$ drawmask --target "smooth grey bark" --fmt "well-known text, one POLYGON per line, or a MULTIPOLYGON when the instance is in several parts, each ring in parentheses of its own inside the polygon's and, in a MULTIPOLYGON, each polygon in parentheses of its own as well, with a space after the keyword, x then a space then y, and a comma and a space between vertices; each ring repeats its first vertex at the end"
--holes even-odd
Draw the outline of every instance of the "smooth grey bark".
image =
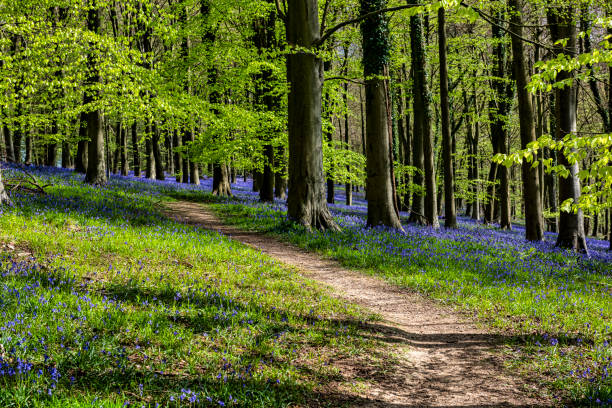
MULTIPOLYGON (((571 84, 561 88, 555 88, 555 135, 558 141, 569 134, 575 134, 577 127, 576 121, 577 109, 577 85, 575 79, 575 72, 559 71, 557 78, 557 82, 573 80, 571 84)), ((555 43, 562 39, 567 39, 565 46, 559 43, 555 47, 555 54, 564 54, 572 58, 576 55, 577 38, 576 27, 574 19, 574 8, 570 5, 564 5, 549 10, 548 19, 551 36, 551 40, 555 43)), ((559 231, 556 246, 582 252, 588 252, 584 228, 584 218, 581 210, 567 212, 561 210, 559 220, 559 231)), ((558 163, 566 167, 570 171, 568 177, 559 177, 559 204, 569 199, 576 203, 579 199, 581 194, 580 183, 578 176, 579 168, 578 163, 570 163, 564 154, 558 154, 558 163)))
MULTIPOLYGON (((350 143, 349 120, 348 101, 349 87, 349 83, 345 81, 344 88, 344 93, 343 98, 345 106, 346 111, 344 115, 344 132, 345 134, 344 141, 347 147, 347 150, 350 150, 350 143)), ((345 183, 345 203, 348 207, 352 205, 352 187, 351 183, 345 183)), ((351 170, 349 165, 347 165, 347 171, 349 174, 351 170)), ((348 50, 346 47, 345 52, 348 56, 348 50)))
POLYGON ((155 178, 155 159, 153 155, 153 152, 151 138, 152 137, 151 133, 151 126, 147 124, 147 132, 148 134, 145 140, 145 176, 147 179, 151 179, 155 178))
POLYGON ((2 181, 2 171, 0 171, 0 205, 8 204, 9 206, 11 203, 11 201, 4 187, 4 185, 2 181))
POLYGON ((77 146, 77 151, 75 159, 75 170, 76 172, 85 174, 87 172, 88 156, 88 146, 87 119, 87 113, 83 112, 80 116, 79 123, 79 140, 77 146))
POLYGON ((276 198, 283 200, 287 200, 287 182, 286 171, 287 173, 285 158, 285 148, 281 146, 277 147, 276 156, 277 161, 275 166, 277 170, 275 173, 275 192, 274 194, 276 198))
POLYGON ((181 182, 181 176, 183 165, 183 160, 182 155, 177 151, 181 146, 181 139, 179 136, 179 131, 175 130, 173 133, 174 156, 175 172, 175 178, 176 182, 181 182))
POLYGON ((2 128, 5 145, 6 153, 6 160, 9 162, 13 162, 15 161, 15 157, 13 149, 13 141, 12 134, 9 128, 6 124, 7 123, 3 123, 3 128, 2 128))
POLYGON ((127 145, 127 136, 128 128, 124 127, 122 132, 121 141, 121 151, 120 155, 121 165, 121 173, 123 176, 127 176, 129 172, 128 156, 127 145))
MULTIPOLYGON (((88 157, 88 162, 87 171, 85 179, 85 183, 96 185, 103 185, 107 183, 104 148, 104 141, 102 115, 100 109, 95 109, 87 112, 88 157)), ((97 65, 99 61, 94 48, 94 43, 91 41, 87 64, 89 72, 89 76, 87 81, 89 88, 85 91, 84 102, 86 106, 99 98, 99 91, 92 89, 102 81, 100 75, 97 65)), ((101 14, 95 0, 93 0, 87 14, 88 29, 98 35, 101 24, 101 14)))
POLYGON ((424 197, 422 192, 418 191, 418 187, 423 187, 424 179, 424 163, 423 142, 424 134, 422 117, 426 114, 423 110, 422 89, 420 83, 424 74, 424 52, 423 27, 422 16, 418 15, 410 16, 411 63, 413 103, 412 164, 417 170, 413 177, 413 183, 417 188, 412 195, 409 222, 413 223, 424 224, 428 223, 424 214, 424 197))
POLYGON ((308 228, 339 230, 330 212, 325 201, 325 187, 323 171, 322 131, 321 116, 321 99, 323 79, 321 58, 315 54, 314 44, 320 37, 320 30, 317 0, 292 0, 288 5, 286 28, 286 38, 291 49, 287 56, 287 77, 289 84, 288 109, 289 162, 288 218, 308 228))
MULTIPOLYGON (((418 217, 422 218, 422 222, 435 228, 439 228, 437 212, 436 173, 435 168, 434 145, 431 124, 431 96, 428 85, 427 74, 427 67, 425 51, 425 41, 423 29, 423 16, 418 14, 410 18, 411 41, 413 62, 413 69, 414 106, 413 110, 415 127, 413 136, 415 141, 414 150, 414 165, 418 168, 422 168, 424 173, 425 189, 425 196, 423 200, 422 214, 417 213, 418 205, 415 205, 420 199, 413 197, 413 210, 415 217, 411 213, 411 220, 419 222, 418 217), (418 167, 420 163, 423 167, 418 167)), ((415 174, 415 183, 419 181, 415 174)))
POLYGON ((134 122, 131 127, 131 134, 132 146, 133 160, 134 176, 139 177, 141 176, 141 166, 140 153, 138 137, 138 127, 137 122, 134 122))
POLYGON ((215 164, 213 167, 213 181, 212 194, 220 196, 232 196, 229 174, 227 166, 224 162, 220 164, 215 164))
MULTIPOLYGON (((514 74, 517 87, 521 148, 525 149, 529 143, 536 141, 534 113, 531 97, 527 89, 528 77, 523 42, 518 36, 522 37, 523 33, 522 23, 522 2, 518 0, 508 0, 511 11, 511 21, 513 29, 517 36, 512 36, 513 64, 514 74)), ((525 236, 528 241, 539 241, 543 239, 543 221, 539 171, 538 167, 533 167, 531 162, 524 160, 521 167, 522 172, 523 196, 525 211, 525 236)))
MULTIPOLYGON (((274 170, 274 147, 271 140, 274 135, 266 134, 262 134, 261 139, 263 146, 263 170, 261 183, 259 190, 260 201, 265 202, 274 202, 274 197, 275 172, 274 170)), ((278 96, 274 94, 274 80, 273 71, 266 67, 259 74, 255 75, 256 91, 255 102, 260 110, 271 112, 279 110, 281 103, 278 96)), ((261 17, 254 21, 254 27, 255 35, 253 39, 260 55, 278 48, 275 32, 276 22, 276 11, 271 8, 267 15, 261 17)), ((267 2, 272 4, 271 0, 267 2)))
MULTIPOLYGON (((508 139, 508 121, 512 99, 514 94, 512 82, 510 80, 510 73, 505 32, 496 24, 492 24, 492 36, 495 41, 494 48, 493 87, 494 95, 489 101, 489 113, 491 140, 494 154, 498 153, 509 154, 508 139)), ((493 179, 499 179, 499 184, 492 192, 499 198, 500 214, 500 229, 512 229, 509 177, 509 169, 504 166, 495 164, 493 179)), ((495 201, 492 197, 486 207, 486 215, 488 222, 491 222, 494 213, 492 205, 495 201)), ((500 21, 503 17, 500 11, 497 15, 500 21)))
POLYGON ((155 169, 155 180, 165 180, 165 175, 162 155, 160 145, 160 133, 157 124, 153 122, 152 127, 151 144, 154 161, 155 169))
POLYGON ((455 228, 457 224, 454 189, 454 172, 452 156, 452 144, 450 124, 450 112, 449 100, 447 54, 446 23, 445 11, 442 6, 438 11, 438 30, 439 42, 440 86, 441 122, 443 152, 444 180, 444 197, 445 227, 450 228, 455 228))
MULTIPOLYGON (((403 230, 399 217, 396 198, 393 169, 391 116, 391 100, 388 80, 382 77, 388 77, 388 61, 390 45, 388 34, 388 20, 384 14, 378 14, 363 21, 361 25, 362 37, 363 60, 365 84, 365 100, 367 177, 366 181, 368 194, 368 206, 367 225, 371 227, 382 226, 403 230)), ((361 14, 366 14, 384 7, 385 3, 374 0, 361 0, 361 14)))
POLYGON ((182 183, 189 184, 190 172, 192 167, 191 162, 189 158, 189 150, 190 144, 192 137, 192 131, 189 129, 184 129, 182 137, 182 144, 186 150, 184 154, 182 164, 183 164, 182 171, 182 183))
POLYGON ((117 174, 119 167, 120 157, 121 141, 121 137, 122 129, 121 122, 117 122, 115 125, 115 133, 114 131, 115 139, 115 149, 113 153, 113 159, 111 168, 113 174, 117 174))

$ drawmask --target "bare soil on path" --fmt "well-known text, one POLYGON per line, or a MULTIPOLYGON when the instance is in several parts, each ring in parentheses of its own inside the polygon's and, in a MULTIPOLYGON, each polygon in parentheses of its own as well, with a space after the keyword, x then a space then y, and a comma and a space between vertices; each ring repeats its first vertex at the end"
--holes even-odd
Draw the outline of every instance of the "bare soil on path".
POLYGON ((386 407, 512 407, 553 406, 554 404, 525 379, 505 369, 500 351, 504 346, 505 335, 491 333, 477 326, 462 314, 413 292, 395 287, 381 279, 344 268, 340 264, 257 232, 244 231, 224 224, 211 210, 201 204, 180 201, 166 204, 166 214, 179 221, 217 231, 260 251, 290 266, 297 268, 307 277, 331 287, 336 296, 364 307, 381 316, 384 321, 374 323, 381 339, 392 345, 398 357, 392 372, 367 379, 368 372, 356 362, 343 361, 336 364, 345 379, 364 378, 370 383, 364 395, 348 396, 345 390, 330 390, 331 398, 343 399, 351 406, 386 407))

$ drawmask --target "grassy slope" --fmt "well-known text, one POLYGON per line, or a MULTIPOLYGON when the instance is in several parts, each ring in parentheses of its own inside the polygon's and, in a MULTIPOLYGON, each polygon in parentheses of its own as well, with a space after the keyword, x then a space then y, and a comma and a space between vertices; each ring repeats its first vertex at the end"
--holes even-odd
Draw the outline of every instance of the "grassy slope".
POLYGON ((323 390, 328 383, 341 380, 327 363, 338 358, 360 358, 377 365, 387 351, 360 328, 359 321, 371 318, 353 307, 334 300, 321 289, 260 254, 213 233, 165 220, 155 208, 162 195, 157 187, 117 180, 107 189, 86 188, 77 176, 58 171, 51 179, 56 183, 48 197, 14 195, 14 209, 0 209, 0 230, 0 407, 153 406, 294 406, 305 401, 313 390, 323 390))
MULTIPOLYGON (((535 375, 560 398, 580 406, 612 404, 612 351, 610 347, 612 314, 612 289, 611 267, 610 263, 584 260, 568 254, 534 248, 527 244, 518 249, 503 243, 489 246, 487 238, 496 231, 481 228, 462 237, 432 235, 427 229, 415 228, 405 236, 382 230, 364 230, 361 226, 363 216, 352 210, 342 210, 336 213, 345 228, 339 233, 309 233, 286 223, 282 207, 261 205, 246 201, 242 203, 211 204, 213 209, 228 222, 243 228, 262 231, 338 260, 344 265, 383 277, 394 284, 414 288, 445 303, 450 303, 475 314, 493 328, 506 335, 509 364, 528 375, 535 375), (482 242, 469 235, 483 236, 482 242)), ((207 201, 202 195, 198 200, 207 201)))

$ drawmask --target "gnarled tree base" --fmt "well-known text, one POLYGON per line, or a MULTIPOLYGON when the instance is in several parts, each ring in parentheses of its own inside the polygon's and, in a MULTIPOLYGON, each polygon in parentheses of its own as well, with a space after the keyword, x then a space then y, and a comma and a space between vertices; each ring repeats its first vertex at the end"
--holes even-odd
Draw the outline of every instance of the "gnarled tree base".
POLYGON ((215 164, 213 170, 213 187, 212 194, 218 196, 232 196, 230 180, 229 179, 229 174, 227 170, 227 166, 224 164, 215 164))
POLYGON ((288 211, 288 219, 305 227, 309 231, 315 230, 328 231, 340 231, 340 229, 335 222, 329 210, 326 205, 317 205, 313 202, 308 203, 304 203, 300 207, 299 212, 296 214, 288 211))

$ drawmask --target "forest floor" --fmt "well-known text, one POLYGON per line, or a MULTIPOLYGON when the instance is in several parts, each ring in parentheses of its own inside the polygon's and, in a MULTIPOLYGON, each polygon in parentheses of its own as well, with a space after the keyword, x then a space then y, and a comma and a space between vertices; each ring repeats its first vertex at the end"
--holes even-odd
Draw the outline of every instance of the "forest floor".
MULTIPOLYGON (((460 216, 458 229, 434 229, 407 224, 407 214, 402 213, 404 231, 365 227, 367 204, 360 193, 353 194, 353 205, 329 204, 341 232, 308 231, 288 221, 284 202, 260 203, 249 179, 232 184, 233 198, 210 195, 211 179, 204 178, 200 186, 114 175, 103 188, 83 184, 83 176, 66 169, 29 167, 40 185, 49 185, 44 194, 15 190, 11 196, 14 206, 0 208, 0 407, 64 408, 175 407, 404 407, 489 407, 538 405, 593 407, 612 406, 612 253, 604 240, 589 238, 590 258, 554 248, 554 233, 538 244, 525 241, 521 226, 507 232, 460 216), (168 206, 172 206, 180 222, 168 217, 168 206)), ((2 175, 9 185, 19 179, 20 169, 6 165, 2 175)), ((340 188, 335 196, 338 203, 345 202, 340 188)))
POLYGON ((512 373, 504 367, 502 352, 505 343, 503 335, 479 327, 466 315, 439 304, 413 291, 394 286, 381 279, 342 267, 340 264, 258 232, 246 231, 224 224, 209 207, 197 203, 182 201, 166 203, 168 215, 178 221, 216 231, 266 254, 288 266, 296 268, 308 278, 329 286, 338 297, 366 308, 382 317, 380 323, 366 323, 380 340, 393 346, 397 358, 389 372, 381 372, 374 367, 363 366, 356 358, 333 362, 344 378, 338 385, 359 380, 367 385, 356 395, 349 395, 345 389, 333 389, 333 385, 328 385, 330 393, 360 406, 385 407, 492 407, 519 406, 551 406, 551 400, 529 379, 512 373))

